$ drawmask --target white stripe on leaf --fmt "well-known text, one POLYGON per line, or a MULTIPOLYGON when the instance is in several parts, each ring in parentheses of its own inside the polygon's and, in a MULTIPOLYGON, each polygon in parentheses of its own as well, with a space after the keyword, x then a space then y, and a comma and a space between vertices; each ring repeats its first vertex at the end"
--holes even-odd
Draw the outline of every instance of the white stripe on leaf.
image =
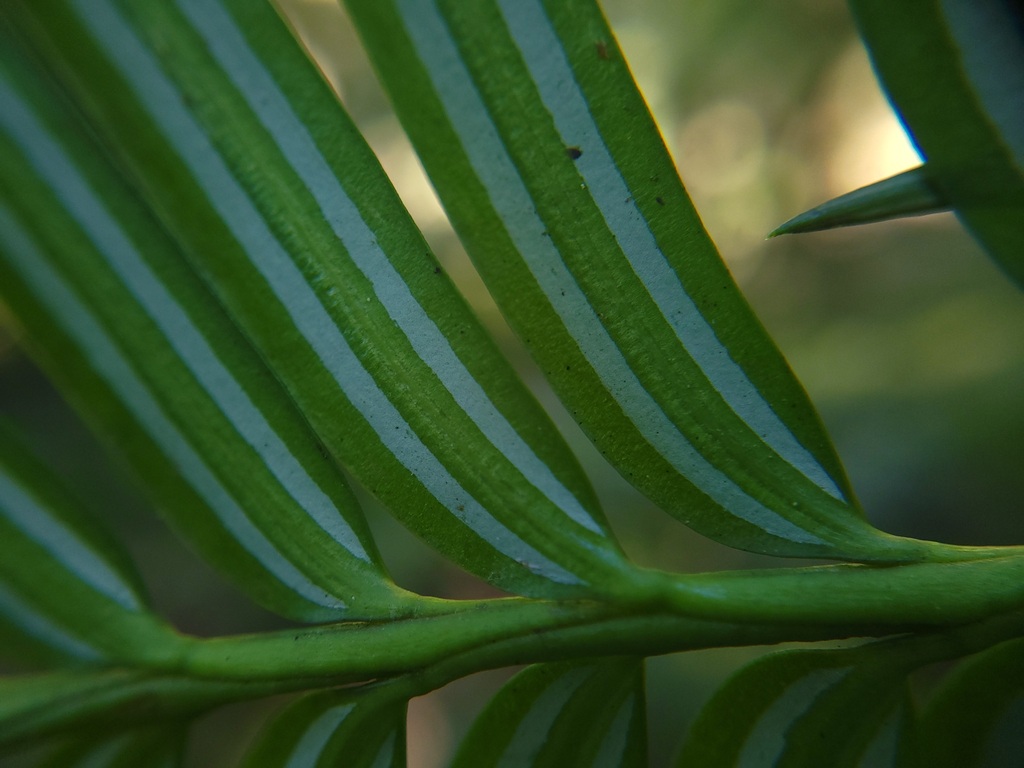
POLYGON ((316 765, 319 757, 333 735, 355 707, 353 702, 329 708, 318 716, 305 730, 290 755, 284 768, 309 768, 316 765))
POLYGON ((592 768, 618 768, 626 763, 628 757, 627 750, 630 746, 629 737, 637 699, 636 695, 630 695, 623 702, 603 738, 592 764, 592 768))
POLYGON ((101 0, 73 0, 82 21, 119 68, 135 94, 206 193, 208 199, 285 309, 290 321, 314 351, 346 397, 380 437, 385 447, 457 518, 499 552, 554 582, 579 585, 580 580, 529 546, 472 498, 417 436, 363 366, 305 278, 186 107, 181 96, 162 71, 156 59, 111 5, 101 0))
POLYGON ((24 534, 50 553, 57 562, 84 582, 128 610, 138 610, 143 606, 134 591, 109 564, 104 557, 95 550, 61 519, 53 515, 33 493, 0 469, 0 514, 24 534))
POLYGON ((645 388, 606 331, 586 297, 566 267, 535 210, 535 206, 482 101, 445 24, 430 0, 398 0, 406 30, 430 77, 447 116, 493 206, 535 280, 584 356, 590 361, 601 382, 633 424, 640 430, 646 440, 680 473, 729 513, 783 540, 820 545, 822 540, 787 520, 748 495, 727 476, 708 462, 684 437, 645 388))
MULTIPOLYGON (((251 521, 158 403, 84 302, 50 265, 41 251, 5 208, 0 207, 0 225, 7 239, 6 255, 64 332, 75 341, 95 370, 118 396, 120 401, 171 461, 185 480, 209 506, 225 529, 269 572, 294 592, 314 604, 334 609, 344 609, 344 603, 332 597, 305 577, 251 521)), ((8 108, 0 114, 0 125, 10 111, 12 95, 0 80, 0 98, 8 108)))
POLYGON ((809 710, 818 697, 837 684, 852 671, 850 666, 837 668, 813 669, 787 686, 760 715, 752 724, 737 760, 737 768, 761 768, 772 763, 784 753, 787 731, 797 718, 796 713, 809 710))
POLYGON ((525 765, 532 765, 544 744, 555 721, 578 688, 583 685, 593 672, 593 668, 583 667, 568 670, 550 682, 548 686, 535 698, 530 707, 523 715, 511 739, 496 764, 496 768, 518 768, 525 765))
POLYGON ((326 533, 354 556, 366 562, 370 559, 355 533, 330 499, 310 476, 214 351, 187 313, 163 284, 57 142, 27 111, 12 105, 13 113, 5 121, 39 174, 50 186, 105 260, 180 357, 183 364, 300 508, 326 533))
POLYGON ((380 247, 376 237, 336 177, 303 123, 294 113, 290 103, 249 46, 229 15, 222 9, 203 0, 178 0, 178 4, 207 44, 209 50, 247 102, 316 201, 322 213, 356 265, 372 284, 377 298, 419 356, 486 437, 509 459, 514 466, 577 524, 602 535, 599 525, 513 428, 458 357, 445 336, 413 296, 407 284, 380 247))
POLYGON ((758 436, 782 458, 834 498, 842 500, 842 492, 809 451, 801 445, 734 360, 688 294, 658 244, 601 135, 557 35, 538 0, 499 0, 499 6, 514 42, 519 49, 543 103, 553 119, 564 146, 580 147, 582 153, 575 163, 607 227, 666 322, 672 327, 679 341, 726 403, 758 436))
POLYGON ((104 656, 96 649, 77 638, 70 635, 65 629, 43 614, 0 582, 0 614, 7 622, 25 635, 46 646, 69 656, 85 661, 100 660, 104 656))
MULTIPOLYGON (((398 746, 397 733, 393 730, 384 741, 369 768, 388 768, 394 764, 396 757, 405 757, 396 755, 395 753, 398 746)), ((406 761, 402 760, 400 764, 404 765, 406 761)))

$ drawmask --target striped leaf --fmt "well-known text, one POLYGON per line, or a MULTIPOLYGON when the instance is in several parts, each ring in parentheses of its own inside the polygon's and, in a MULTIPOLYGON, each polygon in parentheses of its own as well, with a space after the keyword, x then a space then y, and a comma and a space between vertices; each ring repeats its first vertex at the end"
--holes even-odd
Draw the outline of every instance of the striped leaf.
POLYGON ((12 36, 0 46, 0 293, 28 331, 36 353, 72 399, 100 428, 136 470, 159 505, 186 538, 257 600, 280 613, 302 620, 391 614, 405 599, 384 574, 358 507, 338 470, 270 372, 153 219, 85 135, 76 115, 62 108, 56 93, 25 65, 26 53, 12 36))
POLYGON ((1024 641, 1016 640, 995 647, 963 663, 955 669, 938 690, 921 715, 918 765, 934 768, 995 768, 1019 763, 1024 743, 1024 641))
MULTIPOLYGON (((1013 280, 1024 286, 1024 12, 1019 4, 1008 0, 913 0, 896 4, 882 0, 851 0, 851 6, 879 77, 926 162, 923 168, 934 198, 956 211, 963 223, 1013 280)), ((859 206, 874 209, 860 220, 875 220, 900 215, 900 200, 886 200, 870 188, 859 191, 859 206)), ((800 217, 805 225, 817 219, 822 226, 835 225, 812 212, 800 217)), ((823 212, 827 217, 835 205, 828 204, 823 212)))
POLYGON ((299 699, 283 711, 262 730, 259 740, 243 762, 243 768, 332 768, 339 765, 348 768, 404 768, 406 761, 405 720, 407 702, 392 700, 384 690, 357 697, 350 692, 333 691, 309 695, 299 699))
POLYGON ((45 744, 44 739, 65 736, 112 738, 134 729, 171 729, 225 703, 271 695, 288 689, 287 685, 249 681, 235 682, 167 674, 156 674, 151 670, 115 666, 57 670, 29 675, 0 676, 0 757, 21 746, 45 744))
POLYGON ((126 554, 87 515, 62 488, 58 480, 17 445, 6 429, 0 429, 0 620, 11 643, 0 647, 0 656, 13 656, 17 650, 36 658, 84 662, 111 660, 152 661, 171 655, 178 647, 175 633, 148 610, 140 583, 126 554))
POLYGON ((476 721, 453 762, 453 768, 486 768, 490 766, 559 767, 566 766, 618 768, 647 766, 646 720, 642 662, 637 660, 611 660, 600 662, 545 664, 531 666, 516 676, 503 687, 476 721))
POLYGON ((546 416, 511 371, 437 264, 366 145, 280 19, 265 2, 46 0, 8 4, 38 47, 185 252, 280 378, 329 451, 411 528, 459 564, 507 590, 536 595, 565 595, 619 587, 628 572, 586 479, 546 416))
POLYGON ((498 302, 584 430, 625 477, 673 515, 707 535, 733 546, 775 554, 894 560, 919 556, 916 547, 873 532, 855 505, 835 455, 806 396, 736 288, 693 209, 604 19, 592 0, 496 0, 470 3, 427 0, 349 0, 347 5, 458 232, 498 302))
POLYGON ((66 744, 38 764, 36 768, 178 768, 184 764, 184 751, 186 732, 182 726, 165 727, 123 734, 111 737, 79 739, 66 744))
POLYGON ((913 717, 907 693, 906 675, 915 662, 899 653, 875 652, 875 645, 856 649, 835 651, 793 651, 767 655, 740 671, 715 694, 692 725, 675 764, 680 768, 734 768, 818 768, 825 765, 835 768, 902 766, 913 717))

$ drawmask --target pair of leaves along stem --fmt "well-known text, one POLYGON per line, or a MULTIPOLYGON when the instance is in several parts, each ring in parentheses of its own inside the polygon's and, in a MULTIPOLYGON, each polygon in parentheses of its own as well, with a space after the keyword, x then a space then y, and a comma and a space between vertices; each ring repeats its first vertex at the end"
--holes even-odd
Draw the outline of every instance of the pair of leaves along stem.
MULTIPOLYGON (((634 579, 576 462, 438 267, 361 138, 271 8, 258 4, 54 2, 11 4, 12 54, 5 89, 8 178, 20 180, 8 201, 10 303, 29 327, 36 316, 59 327, 32 336, 79 402, 131 449, 130 459, 151 485, 161 483, 161 506, 203 553, 275 610, 310 620, 390 613, 405 598, 386 583, 364 525, 330 460, 337 459, 400 518, 452 560, 507 591, 561 597, 614 591, 634 579), (61 112, 33 72, 46 71, 79 112, 61 112), (84 117, 100 138, 105 163, 78 126, 84 117), (129 360, 141 374, 121 375, 129 360)), ((917 559, 923 547, 882 535, 864 523, 807 399, 739 295, 697 220, 602 19, 589 2, 552 8, 520 3, 447 11, 424 3, 353 3, 351 9, 401 106, 418 112, 408 124, 459 230, 511 320, 585 430, 621 472, 674 515, 726 543, 768 553, 890 561, 917 559)))
MULTIPOLYGON (((630 564, 616 543, 588 481, 553 426, 488 338, 430 252, 359 134, 271 5, 241 0, 10 0, 0 12, 0 294, 27 331, 34 355, 137 475, 163 514, 200 553, 265 607, 304 622, 404 619, 458 610, 400 589, 389 579, 341 467, 447 558, 505 591, 532 597, 648 600, 663 582, 630 564)), ((866 523, 811 405, 735 287, 689 202, 611 34, 593 1, 350 0, 347 5, 455 227, 503 311, 568 409, 612 465, 669 514, 724 544, 770 554, 896 564, 949 556, 945 549, 881 534, 866 523)), ((54 692, 75 689, 80 710, 90 716, 143 680, 115 667, 173 670, 195 646, 149 612, 126 556, 7 438, 0 454, 0 632, 44 661, 68 658, 112 667, 105 677, 11 680, 0 708, 7 743, 47 732, 54 692)), ((561 764, 572 753, 596 766, 643 763, 642 673, 633 661, 531 667, 499 694, 466 742, 459 765, 561 764)), ((420 690, 397 681, 368 690, 304 696, 272 723, 248 759, 258 765, 381 765, 403 763, 405 701, 420 690)), ((174 727, 72 745, 104 766, 174 763, 183 732, 174 727)), ((967 206, 951 171, 949 199, 997 255, 1021 253, 1007 216, 967 206)), ((185 712, 264 690, 188 677, 167 680, 165 694, 185 712)), ((837 668, 832 655, 763 662, 777 681, 837 668)), ((745 738, 757 736, 758 718, 788 696, 786 687, 750 706, 745 738)), ((837 708, 852 713, 865 687, 835 678, 837 708)), ((851 652, 871 675, 888 668, 868 649, 851 652)), ((998 185, 1012 205, 1020 175, 998 185)), ((912 209, 899 194, 883 213, 912 209)), ((722 696, 750 687, 742 676, 722 696)))

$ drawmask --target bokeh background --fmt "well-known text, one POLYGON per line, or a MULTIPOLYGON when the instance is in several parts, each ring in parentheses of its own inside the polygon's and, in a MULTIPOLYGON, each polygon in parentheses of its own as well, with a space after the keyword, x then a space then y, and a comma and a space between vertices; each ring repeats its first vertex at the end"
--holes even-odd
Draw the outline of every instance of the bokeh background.
MULTIPOLYGON (((733 273, 816 403, 873 523, 890 532, 970 545, 1024 542, 1020 513, 1024 487, 1024 300, 948 214, 838 231, 765 240, 774 226, 817 203, 917 164, 918 157, 880 91, 844 3, 833 0, 603 0, 606 13, 700 213, 733 273)), ((576 447, 628 552, 642 564, 685 572, 789 564, 728 550, 691 533, 646 503, 608 468, 565 415, 498 314, 447 223, 346 19, 336 0, 282 0, 281 4, 365 134, 438 255, 576 447)), ((29 360, 16 327, 0 304, 0 415, 16 423, 89 505, 125 534, 159 608, 184 630, 202 635, 254 631, 280 626, 280 620, 253 606, 187 550, 163 527, 123 469, 109 459, 29 360)), ((722 649, 650 660, 649 692, 652 765, 667 765, 687 723, 723 678, 765 649, 722 649)), ((498 671, 475 676, 412 703, 410 711, 410 767, 442 766, 488 695, 510 672, 498 671)), ((399 583, 426 593, 456 597, 492 594, 429 551, 366 499, 382 550, 399 583)), ((190 766, 229 766, 247 737, 280 701, 227 707, 202 721, 190 751, 190 766)))

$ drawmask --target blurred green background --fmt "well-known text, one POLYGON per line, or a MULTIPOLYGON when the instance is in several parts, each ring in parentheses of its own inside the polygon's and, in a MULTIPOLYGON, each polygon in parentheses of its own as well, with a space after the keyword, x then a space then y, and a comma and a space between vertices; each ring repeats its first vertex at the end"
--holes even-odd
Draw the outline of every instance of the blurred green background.
MULTIPOLYGON (((828 0, 605 0, 603 6, 707 227, 736 278, 817 404, 873 523, 893 533, 967 544, 1020 543, 1024 453, 1024 297, 1003 277, 949 214, 819 234, 765 240, 765 234, 786 219, 828 198, 912 166, 918 159, 875 81, 844 2, 828 0)), ((649 505, 607 468, 565 416, 498 314, 451 232, 343 13, 334 0, 287 0, 282 4, 374 148, 439 256, 568 435, 587 466, 626 549, 642 564, 685 571, 769 566, 781 563, 722 548, 690 533, 649 505)), ((108 460, 27 358, 16 330, 0 305, 0 414, 17 423, 87 502, 125 534, 158 606, 182 629, 204 635, 268 629, 281 621, 253 606, 181 546, 155 518, 122 469, 108 460)), ((649 677, 652 765, 666 765, 688 720, 724 676, 764 649, 725 649, 651 660, 649 677)), ((493 672, 467 679, 411 704, 410 767, 441 766, 489 692, 509 673, 493 672)), ((377 509, 370 516, 397 581, 414 589, 455 598, 493 593, 440 560, 377 509)), ((203 722, 190 753, 190 766, 228 765, 244 736, 276 702, 226 708, 203 722)))

